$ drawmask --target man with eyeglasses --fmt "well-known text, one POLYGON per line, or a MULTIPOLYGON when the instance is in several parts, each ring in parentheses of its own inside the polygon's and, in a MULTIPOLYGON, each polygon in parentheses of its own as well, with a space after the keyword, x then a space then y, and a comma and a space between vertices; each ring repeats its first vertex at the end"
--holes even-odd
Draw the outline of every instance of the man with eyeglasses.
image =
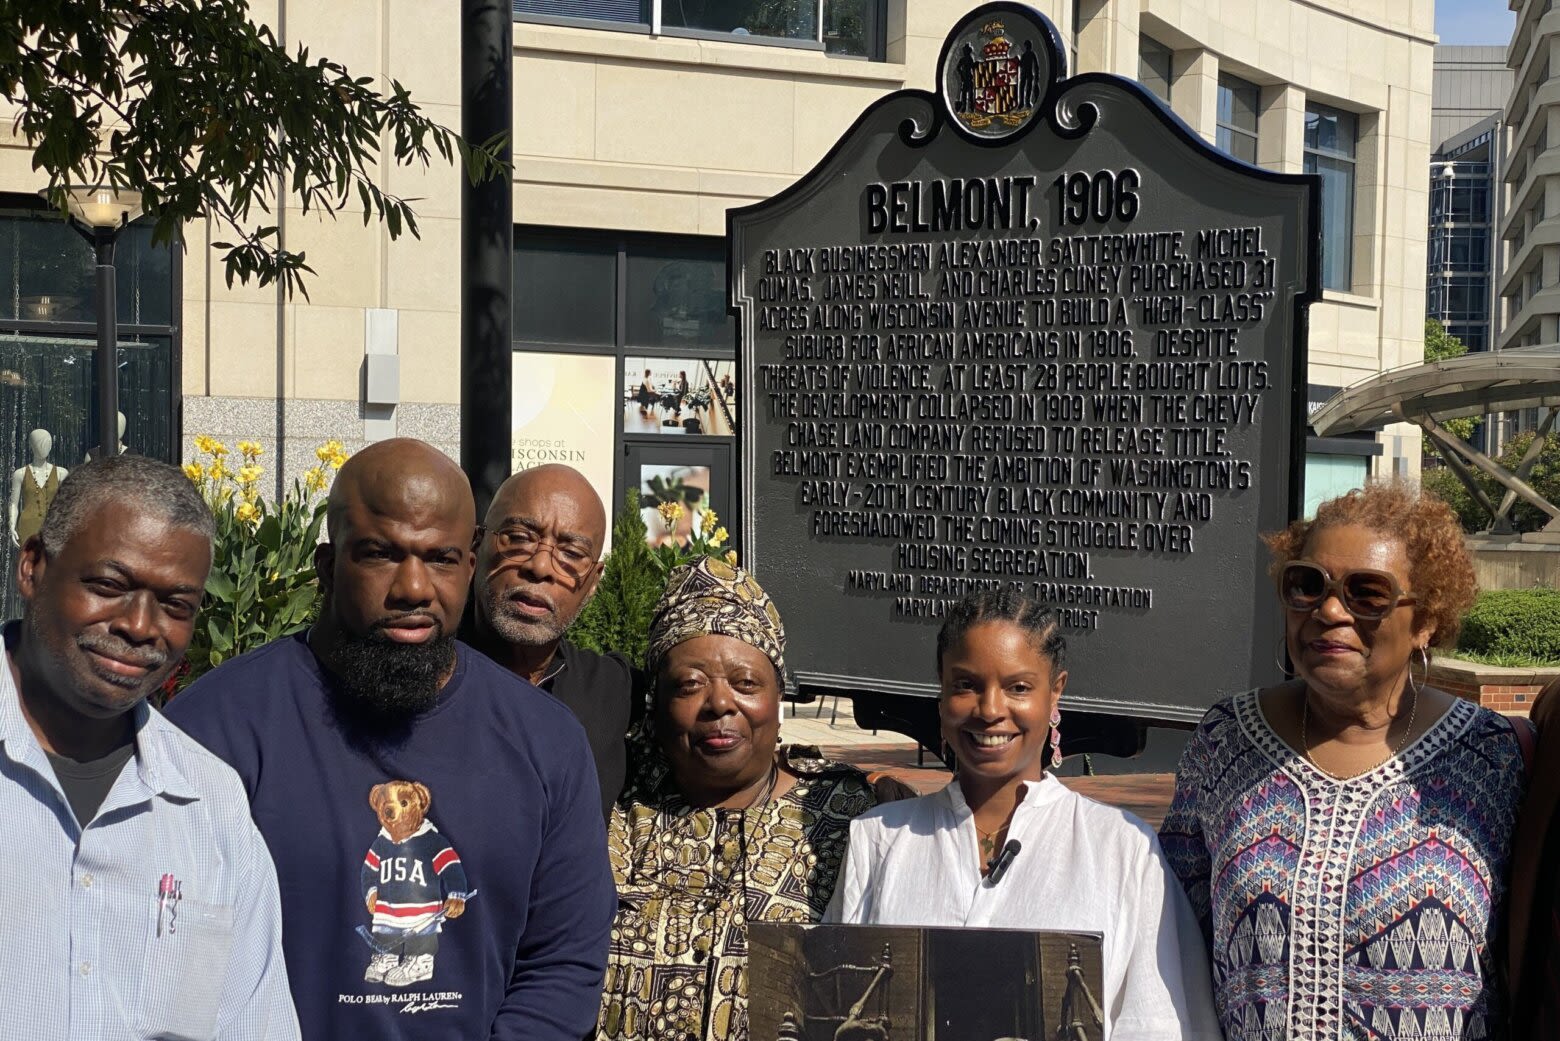
POLYGON ((567 465, 549 464, 512 475, 499 489, 489 509, 477 558, 472 642, 501 664, 561 700, 585 727, 596 765, 604 813, 607 817, 626 780, 625 734, 637 713, 633 670, 621 655, 599 655, 570 643, 564 635, 595 590, 602 573, 601 555, 606 533, 606 513, 600 498, 582 474, 567 465))
POLYGON ((342 467, 330 492, 326 540, 314 553, 323 604, 311 630, 279 640, 210 672, 171 704, 172 719, 236 769, 247 790, 253 815, 277 865, 282 900, 283 946, 305 1041, 371 1038, 375 1041, 578 1041, 594 1024, 616 900, 585 733, 570 713, 555 701, 454 637, 469 594, 477 541, 475 507, 468 479, 448 457, 420 440, 393 439, 365 447, 342 467))

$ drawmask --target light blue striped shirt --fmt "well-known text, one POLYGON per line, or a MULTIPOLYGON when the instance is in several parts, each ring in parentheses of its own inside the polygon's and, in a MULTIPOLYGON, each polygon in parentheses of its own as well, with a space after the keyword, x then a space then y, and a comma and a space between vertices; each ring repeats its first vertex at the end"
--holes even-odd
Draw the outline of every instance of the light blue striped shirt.
POLYGON ((81 829, 21 709, 7 654, 0 654, 0 814, 5 836, 0 888, 5 924, 0 934, 0 1038, 33 1041, 119 1041, 126 1038, 201 1041, 293 1041, 300 1036, 282 959, 277 881, 271 860, 253 821, 237 774, 143 703, 134 710, 135 751, 90 824, 81 829), (178 901, 158 899, 164 875, 179 888, 178 901))

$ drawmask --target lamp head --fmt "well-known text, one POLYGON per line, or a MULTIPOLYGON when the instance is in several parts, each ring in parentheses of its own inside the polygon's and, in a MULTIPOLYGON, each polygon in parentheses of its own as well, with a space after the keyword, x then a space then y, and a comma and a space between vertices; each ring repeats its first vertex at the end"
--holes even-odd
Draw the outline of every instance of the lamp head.
MULTIPOLYGON (((98 229, 121 228, 142 214, 142 194, 136 191, 103 186, 66 185, 60 188, 71 216, 85 226, 98 229)), ((49 194, 46 189, 41 194, 48 198, 49 194)))

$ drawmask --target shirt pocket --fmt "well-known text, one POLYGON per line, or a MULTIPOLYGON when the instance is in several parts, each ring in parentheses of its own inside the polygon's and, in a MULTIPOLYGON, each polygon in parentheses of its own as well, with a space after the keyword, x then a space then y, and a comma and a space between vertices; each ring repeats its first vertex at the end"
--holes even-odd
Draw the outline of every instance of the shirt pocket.
POLYGON ((155 907, 145 947, 139 996, 140 1034, 151 1041, 211 1041, 215 1037, 222 993, 233 941, 233 907, 183 899, 164 911, 160 936, 157 929, 155 907))

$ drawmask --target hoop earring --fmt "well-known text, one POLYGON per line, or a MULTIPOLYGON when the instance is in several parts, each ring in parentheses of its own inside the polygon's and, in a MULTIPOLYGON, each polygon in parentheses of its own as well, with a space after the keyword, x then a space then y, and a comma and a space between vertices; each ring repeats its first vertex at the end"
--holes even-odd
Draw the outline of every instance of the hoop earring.
POLYGON ((1280 639, 1275 656, 1275 662, 1281 674, 1287 678, 1292 678, 1295 674, 1289 663, 1287 651, 1287 635, 1283 635, 1280 639))
POLYGON ((1059 709, 1053 709, 1050 721, 1049 743, 1050 747, 1050 766, 1053 771, 1061 766, 1064 758, 1061 749, 1061 739, 1060 732, 1061 714, 1059 709))
POLYGON ((1430 658, 1427 648, 1418 646, 1415 650, 1423 661, 1424 674, 1417 686, 1414 683, 1412 668, 1413 656, 1410 657, 1408 672, 1408 684, 1417 699, 1418 695, 1422 692, 1427 683, 1430 664, 1430 658))

